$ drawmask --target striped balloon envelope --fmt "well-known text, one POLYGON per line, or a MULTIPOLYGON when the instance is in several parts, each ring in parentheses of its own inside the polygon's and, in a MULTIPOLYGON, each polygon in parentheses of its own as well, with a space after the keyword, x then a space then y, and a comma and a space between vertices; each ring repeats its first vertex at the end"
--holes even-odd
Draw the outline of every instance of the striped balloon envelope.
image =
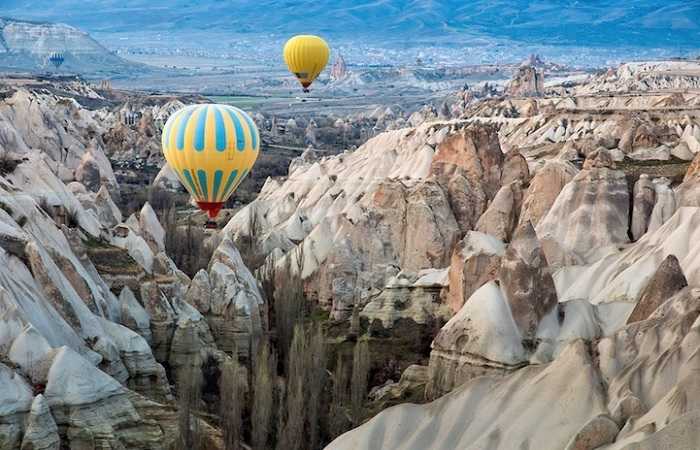
POLYGON ((172 114, 164 126, 162 136, 162 146, 165 159, 202 210, 208 213, 210 221, 216 217, 224 203, 233 193, 252 168, 259 154, 260 140, 258 129, 249 115, 234 106, 211 104, 190 105, 172 114))

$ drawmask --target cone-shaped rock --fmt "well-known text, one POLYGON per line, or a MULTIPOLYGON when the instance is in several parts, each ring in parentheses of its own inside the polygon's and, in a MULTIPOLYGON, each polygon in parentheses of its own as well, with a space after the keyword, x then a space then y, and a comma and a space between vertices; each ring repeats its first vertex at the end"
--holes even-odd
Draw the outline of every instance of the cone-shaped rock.
POLYGON ((512 243, 508 247, 502 260, 499 276, 502 288, 506 295, 513 317, 525 340, 533 339, 535 335, 539 321, 557 305, 558 301, 555 287, 546 258, 531 222, 527 222, 520 225, 515 232, 512 243))
POLYGON ((522 204, 523 192, 520 181, 516 180, 500 189, 486 211, 480 218, 476 226, 476 231, 491 235, 503 241, 510 241, 514 230, 518 222, 518 215, 522 204))
POLYGON ((31 410, 27 420, 27 427, 22 442, 21 450, 58 450, 60 447, 60 439, 56 424, 43 395, 40 394, 33 399, 31 410))
POLYGON ((641 321, 646 319, 663 303, 689 284, 688 283, 677 258, 675 255, 669 255, 661 264, 642 292, 637 304, 626 322, 631 323, 641 321))
POLYGON ((544 166, 536 172, 532 179, 526 192, 524 198, 520 221, 522 223, 528 220, 532 222, 533 226, 537 226, 539 222, 548 212, 565 185, 571 181, 577 173, 577 169, 573 165, 568 162, 553 159, 546 162, 544 166))

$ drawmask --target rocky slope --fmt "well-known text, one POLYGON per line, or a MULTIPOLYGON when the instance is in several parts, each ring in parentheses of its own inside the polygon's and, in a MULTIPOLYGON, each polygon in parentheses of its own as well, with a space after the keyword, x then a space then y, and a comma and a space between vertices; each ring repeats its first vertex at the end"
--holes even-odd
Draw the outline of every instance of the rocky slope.
MULTIPOLYGON (((269 180, 257 200, 233 217, 223 233, 239 243, 253 238, 269 266, 302 274, 308 296, 340 322, 354 311, 390 330, 398 318, 419 325, 449 319, 432 341, 426 389, 428 397, 445 396, 426 406, 405 405, 390 409, 332 443, 329 448, 589 448, 644 448, 671 439, 670 432, 692 426, 700 393, 694 380, 700 368, 695 358, 698 306, 697 220, 699 95, 691 76, 670 82, 634 84, 634 92, 600 96, 597 77, 578 87, 576 92, 542 97, 489 99, 473 104, 460 119, 431 119, 417 126, 383 133, 351 153, 296 162, 287 179, 269 180)), ((644 64, 620 67, 634 72, 633 78, 647 78, 644 64)), ((680 448, 692 448, 692 437, 677 437, 680 448)))
MULTIPOLYGON (((177 435, 177 416, 171 387, 180 371, 209 354, 219 365, 229 359, 234 340, 239 341, 238 349, 243 353, 251 335, 260 332, 262 298, 255 281, 229 240, 222 240, 207 271, 202 271, 192 282, 165 253, 165 231, 148 202, 134 214, 125 218, 115 203, 121 190, 107 156, 104 138, 111 120, 108 109, 88 110, 73 97, 65 97, 47 90, 19 87, 0 102, 0 144, 4 153, 0 173, 0 416, 0 449, 58 448, 170 448, 177 435), (196 294, 200 282, 207 283, 210 300, 196 294)), ((209 428, 207 448, 220 447, 220 432, 209 428)), ((81 98, 101 99, 100 95, 83 85, 81 98)))
POLYGON ((52 52, 62 53, 65 59, 59 71, 71 73, 80 73, 84 75, 107 77, 111 75, 120 75, 142 73, 148 70, 145 66, 129 62, 115 55, 84 32, 64 24, 26 21, 0 17, 0 69, 15 71, 54 71, 47 59, 52 52))
MULTIPOLYGON (((78 84, 38 88, 18 82, 4 86, 0 109, 0 142, 4 149, 0 179, 0 448, 121 448, 168 448, 178 429, 171 385, 198 356, 209 355, 218 366, 236 354, 245 362, 254 336, 265 330, 267 303, 237 248, 260 274, 273 273, 275 283, 300 274, 315 316, 330 316, 327 324, 339 346, 362 335, 371 345, 375 400, 395 403, 403 397, 437 399, 428 405, 402 405, 391 408, 331 443, 329 449, 539 448, 543 449, 650 448, 659 445, 693 448, 700 401, 698 350, 700 207, 700 97, 691 79, 670 86, 636 86, 637 92, 606 95, 558 91, 536 98, 507 97, 465 102, 461 116, 427 109, 412 116, 402 127, 378 134, 358 149, 326 157, 310 150, 291 164, 288 177, 269 178, 257 199, 236 213, 224 229, 206 241, 215 248, 207 266, 189 278, 164 252, 167 234, 150 203, 124 215, 115 204, 123 188, 107 157, 125 160, 138 153, 144 162, 155 154, 156 117, 178 106, 176 98, 150 104, 118 103, 116 96, 78 84), (121 120, 136 110, 143 113, 138 122, 121 120)), ((158 182, 175 188, 165 169, 158 182)), ((217 449, 219 433, 212 429, 210 446, 217 449)))

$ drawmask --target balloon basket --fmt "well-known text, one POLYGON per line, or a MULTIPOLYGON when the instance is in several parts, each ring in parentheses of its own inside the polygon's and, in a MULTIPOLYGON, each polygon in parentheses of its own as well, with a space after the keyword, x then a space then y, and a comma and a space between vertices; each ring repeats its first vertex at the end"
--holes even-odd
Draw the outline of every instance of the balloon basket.
POLYGON ((218 227, 218 225, 216 221, 210 219, 208 220, 207 220, 204 226, 205 229, 217 229, 218 227))

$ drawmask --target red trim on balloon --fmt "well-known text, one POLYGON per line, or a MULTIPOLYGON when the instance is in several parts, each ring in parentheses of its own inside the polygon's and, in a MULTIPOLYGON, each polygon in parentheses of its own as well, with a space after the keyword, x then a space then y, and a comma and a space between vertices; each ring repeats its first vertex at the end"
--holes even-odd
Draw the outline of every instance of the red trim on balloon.
POLYGON ((212 219, 216 218, 223 206, 223 202, 203 202, 197 201, 197 206, 208 214, 209 218, 212 219))

